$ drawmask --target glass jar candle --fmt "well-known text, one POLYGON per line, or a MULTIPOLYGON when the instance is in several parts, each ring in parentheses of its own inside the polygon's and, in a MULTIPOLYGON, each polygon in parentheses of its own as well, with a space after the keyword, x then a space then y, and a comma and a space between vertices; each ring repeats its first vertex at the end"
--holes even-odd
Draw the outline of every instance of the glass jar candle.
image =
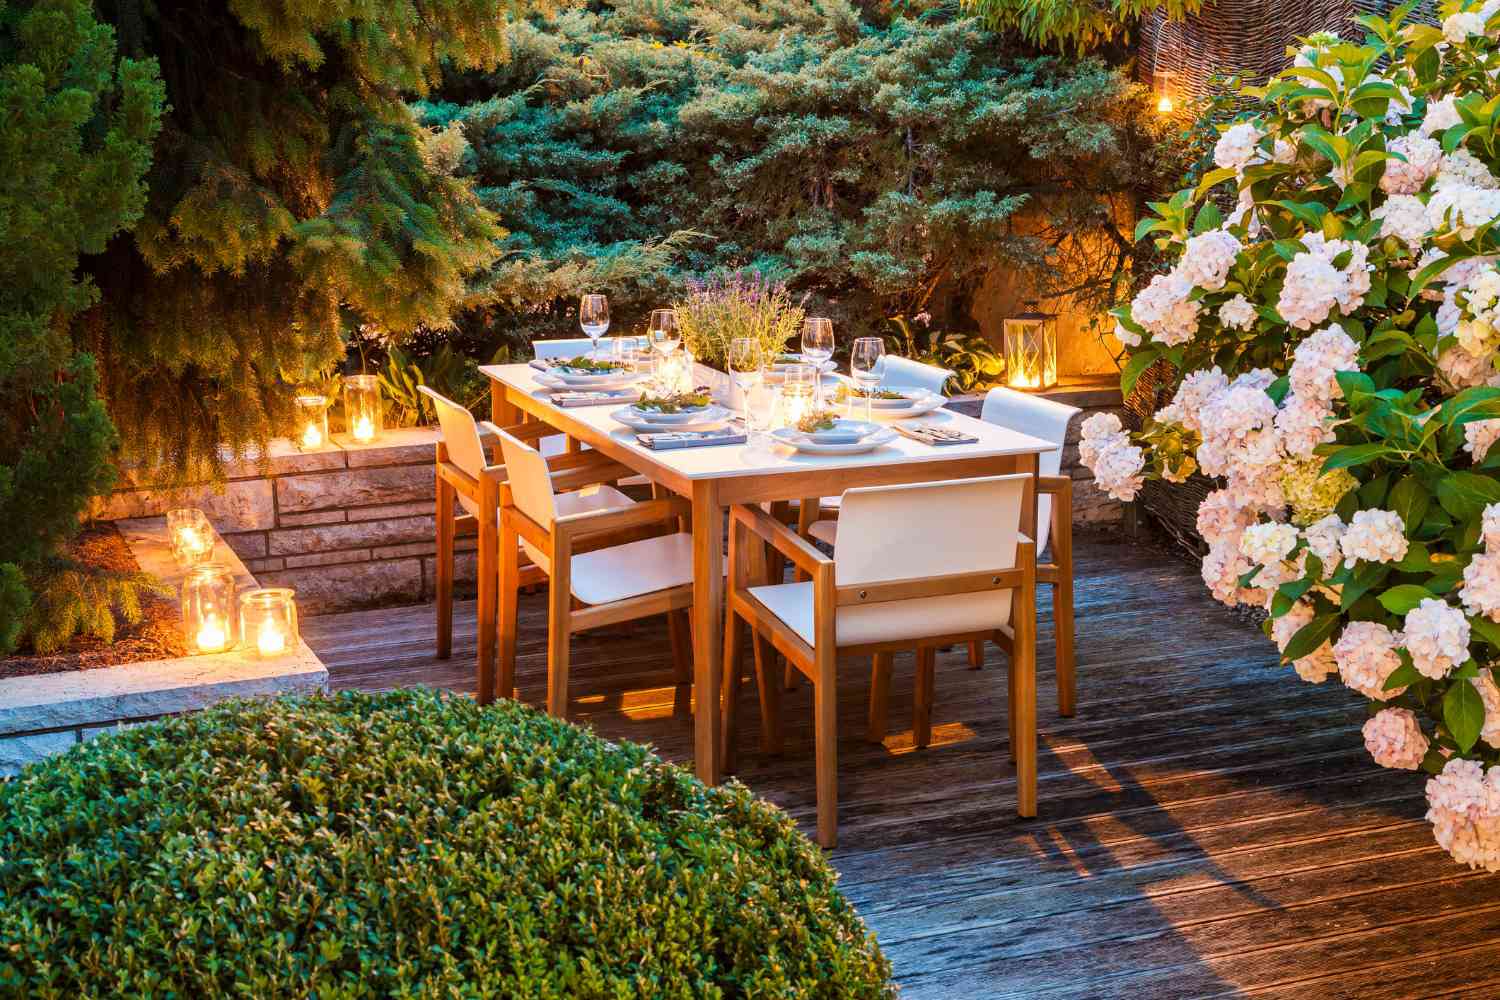
POLYGON ((181 599, 184 634, 191 653, 216 653, 231 649, 236 641, 237 622, 235 580, 230 568, 220 563, 205 563, 192 568, 182 584, 181 599))
POLYGON ((189 567, 208 561, 213 553, 214 535, 204 512, 196 508, 178 508, 167 511, 168 540, 174 559, 180 566, 189 567))
POLYGON ((322 449, 328 441, 327 410, 327 397, 320 395, 302 395, 295 398, 295 416, 296 440, 298 447, 305 451, 322 449))
POLYGON ((352 375, 344 378, 344 404, 346 428, 351 439, 357 443, 368 443, 374 441, 381 433, 381 409, 378 379, 373 375, 352 375))
POLYGON ((240 598, 240 630, 248 651, 261 658, 272 658, 292 651, 296 646, 298 639, 297 615, 293 590, 289 588, 257 588, 245 592, 240 598))
POLYGON ((814 384, 809 381, 787 381, 782 384, 780 391, 778 426, 785 428, 794 428, 802 419, 813 411, 815 403, 814 384))

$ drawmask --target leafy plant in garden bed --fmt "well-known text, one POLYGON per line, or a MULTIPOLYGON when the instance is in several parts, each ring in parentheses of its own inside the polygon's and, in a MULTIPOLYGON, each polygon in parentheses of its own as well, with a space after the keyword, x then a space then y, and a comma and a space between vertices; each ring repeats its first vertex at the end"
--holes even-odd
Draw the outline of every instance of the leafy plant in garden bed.
POLYGON ((87 996, 457 996, 591 998, 721 996, 803 996, 843 1000, 893 996, 887 963, 853 909, 837 892, 830 866, 787 816, 736 785, 710 789, 636 744, 615 744, 509 701, 482 709, 469 699, 418 691, 235 703, 100 738, 30 768, 0 792, 0 995, 52 998, 87 996))
POLYGON ((1100 484, 1122 500, 1133 496, 1146 474, 1180 480, 1198 468, 1224 484, 1199 507, 1198 528, 1210 545, 1202 576, 1223 602, 1264 604, 1270 614, 1267 630, 1301 678, 1317 683, 1334 674, 1369 700, 1366 746, 1382 766, 1428 770, 1429 816, 1439 843, 1463 863, 1500 871, 1500 550, 1500 315, 1500 181, 1493 169, 1500 161, 1500 2, 1441 4, 1441 27, 1366 16, 1364 45, 1315 36, 1298 53, 1293 66, 1250 96, 1257 106, 1223 131, 1215 149, 1216 169, 1154 210, 1141 226, 1176 262, 1116 314, 1130 353, 1123 388, 1162 358, 1180 373, 1176 394, 1133 439, 1111 416, 1090 418, 1079 450, 1100 484), (1223 186, 1236 206, 1226 219, 1213 200, 1223 186))
POLYGON ((930 314, 920 313, 913 317, 892 316, 889 321, 894 330, 884 335, 888 348, 901 356, 953 371, 945 387, 948 392, 966 393, 984 390, 1000 383, 1005 369, 1004 359, 984 337, 976 332, 930 329, 931 319, 930 314))

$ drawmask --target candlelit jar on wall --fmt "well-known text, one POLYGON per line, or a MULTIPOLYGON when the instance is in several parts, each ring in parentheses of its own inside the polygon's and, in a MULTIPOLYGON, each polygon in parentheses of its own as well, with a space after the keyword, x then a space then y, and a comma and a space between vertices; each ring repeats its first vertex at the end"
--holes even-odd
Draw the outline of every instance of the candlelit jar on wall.
POLYGON ((213 532, 203 511, 196 508, 178 508, 167 511, 168 538, 174 560, 181 566, 189 567, 208 561, 212 555, 213 545, 213 532))
POLYGON ((240 598, 240 628, 247 650, 262 658, 279 656, 295 648, 298 636, 297 615, 293 590, 289 588, 257 588, 245 592, 240 598))
POLYGON ((1018 316, 1005 319, 1003 332, 1006 385, 1011 388, 1026 390, 1042 390, 1050 388, 1057 383, 1057 354, 1056 315, 1036 311, 1033 303, 1028 303, 1028 311, 1018 316))
POLYGON ((213 653, 227 650, 235 645, 237 633, 236 588, 233 572, 221 563, 204 563, 190 569, 182 585, 181 604, 185 637, 191 653, 213 653))
POLYGON ((298 447, 305 451, 322 449, 328 441, 328 428, 327 421, 328 399, 322 395, 300 395, 295 398, 295 414, 296 440, 298 447))
POLYGON ((344 407, 346 427, 350 438, 357 443, 368 443, 374 441, 382 431, 380 394, 377 376, 371 375, 351 375, 344 378, 344 407))

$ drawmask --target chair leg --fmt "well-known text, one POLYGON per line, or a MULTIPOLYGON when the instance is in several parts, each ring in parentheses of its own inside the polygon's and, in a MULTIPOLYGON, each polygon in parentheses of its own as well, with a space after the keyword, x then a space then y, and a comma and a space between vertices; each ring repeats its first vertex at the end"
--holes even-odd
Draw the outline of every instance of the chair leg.
POLYGON ((1059 578, 1052 586, 1057 691, 1059 715, 1072 718, 1076 710, 1076 673, 1074 635, 1073 585, 1070 567, 1059 574, 1059 578))
POLYGON ((455 523, 453 488, 439 476, 436 485, 436 579, 435 583, 437 611, 437 658, 450 659, 452 652, 455 523))
POLYGON ((515 533, 502 532, 499 540, 497 560, 499 565, 498 624, 498 674, 497 695, 511 700, 516 697, 515 675, 516 670, 517 616, 517 599, 520 585, 519 544, 515 533))
POLYGON ((479 537, 477 561, 478 586, 477 633, 477 700, 482 705, 489 705, 495 698, 498 595, 499 582, 496 562, 499 541, 494 507, 482 508, 479 518, 479 537))
POLYGON ((554 546, 550 564, 551 569, 548 594, 549 610, 548 673, 548 713, 562 720, 568 719, 571 615, 571 583, 567 555, 554 546))
POLYGON ((921 648, 917 651, 913 730, 915 747, 922 748, 929 746, 931 741, 931 721, 935 679, 935 649, 929 646, 921 648))
POLYGON ((742 619, 730 608, 726 613, 724 636, 721 718, 721 760, 724 774, 733 774, 737 768, 738 721, 741 679, 743 672, 740 656, 740 650, 743 639, 742 619))
POLYGON ((869 742, 876 743, 883 742, 887 729, 889 706, 889 697, 893 660, 893 653, 876 653, 873 658, 870 698, 866 737, 869 742))
POLYGON ((781 701, 782 679, 776 675, 777 654, 771 642, 755 630, 752 638, 761 720, 761 751, 768 754, 779 754, 783 752, 784 742, 781 714, 781 701))
POLYGON ((693 650, 688 612, 682 609, 668 612, 667 619, 672 651, 674 674, 674 716, 690 716, 692 711, 693 650))
POLYGON ((1007 669, 1007 702, 1008 740, 1009 750, 1013 761, 1018 759, 1018 735, 1016 706, 1018 694, 1017 681, 1017 665, 1018 649, 1013 641, 1009 654, 1007 669))
POLYGON ((978 670, 982 668, 984 655, 982 640, 970 640, 967 646, 968 658, 970 669, 978 670))
POLYGON ((1016 678, 1009 714, 1014 721, 1017 777, 1017 811, 1021 817, 1035 817, 1037 810, 1037 746, 1035 580, 1032 571, 1016 594, 1017 614, 1010 673, 1016 678))
POLYGON ((817 824, 817 842, 826 849, 833 849, 837 844, 837 697, 834 650, 820 644, 817 653, 817 678, 814 688, 817 824))

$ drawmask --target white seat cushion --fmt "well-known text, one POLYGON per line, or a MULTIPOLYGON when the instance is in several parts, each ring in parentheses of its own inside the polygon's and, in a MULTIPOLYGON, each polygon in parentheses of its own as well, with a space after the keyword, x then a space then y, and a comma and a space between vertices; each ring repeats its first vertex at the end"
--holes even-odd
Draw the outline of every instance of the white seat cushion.
POLYGON ((693 579, 692 535, 684 531, 675 534, 645 539, 572 556, 571 591, 580 602, 591 605, 603 604, 645 595, 691 583, 693 579))
MULTIPOLYGON (((593 511, 628 507, 635 503, 632 499, 608 484, 601 484, 576 491, 555 494, 554 501, 557 516, 561 517, 593 511)), ((550 558, 525 540, 521 542, 523 549, 535 564, 545 572, 550 572, 550 558)))
MULTIPOLYGON (((836 642, 839 646, 921 639, 971 631, 1006 629, 1009 613, 1009 591, 986 592, 840 608, 837 613, 836 642)), ((813 584, 806 582, 749 588, 750 592, 809 645, 814 645, 813 584)))
POLYGON ((810 536, 831 546, 836 545, 838 526, 837 520, 818 520, 808 527, 808 532, 810 536))

